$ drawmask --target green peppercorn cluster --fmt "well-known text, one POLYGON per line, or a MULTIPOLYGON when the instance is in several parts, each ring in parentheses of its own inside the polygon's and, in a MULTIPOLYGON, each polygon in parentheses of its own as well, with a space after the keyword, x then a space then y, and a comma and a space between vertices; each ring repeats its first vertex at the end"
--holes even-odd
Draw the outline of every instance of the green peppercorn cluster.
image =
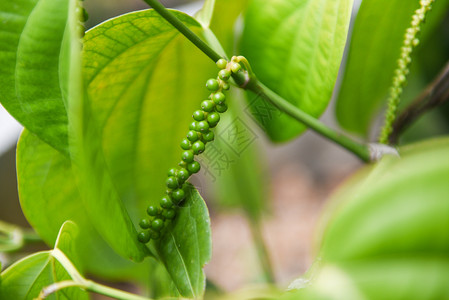
POLYGON ((185 138, 182 140, 180 145, 182 149, 181 158, 177 168, 173 168, 168 171, 168 176, 165 183, 167 188, 166 193, 160 200, 158 205, 150 205, 147 209, 148 218, 142 219, 139 224, 142 230, 138 235, 138 240, 143 243, 148 243, 151 239, 155 240, 159 238, 163 229, 175 218, 179 204, 186 198, 186 187, 185 183, 192 174, 199 172, 200 168, 200 164, 195 160, 195 156, 204 152, 206 148, 206 144, 213 141, 215 137, 213 129, 217 126, 220 120, 220 114, 226 112, 228 108, 226 102, 226 98, 223 92, 230 89, 229 81, 232 74, 238 72, 241 67, 239 63, 232 61, 229 63, 224 59, 220 59, 216 63, 220 70, 216 79, 209 79, 206 83, 206 88, 211 92, 208 98, 201 103, 201 109, 194 111, 192 116, 194 121, 189 125, 189 130, 185 138))

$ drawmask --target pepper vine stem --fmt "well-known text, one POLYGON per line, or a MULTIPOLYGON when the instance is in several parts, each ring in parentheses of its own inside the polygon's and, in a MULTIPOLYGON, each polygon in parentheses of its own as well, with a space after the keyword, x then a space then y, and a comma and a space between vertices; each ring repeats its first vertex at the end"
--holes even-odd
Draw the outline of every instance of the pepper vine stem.
MULTIPOLYGON (((369 148, 365 145, 359 143, 344 135, 338 133, 321 122, 298 108, 274 92, 257 80, 256 76, 248 69, 249 65, 245 59, 241 64, 247 68, 248 72, 239 72, 231 76, 240 88, 251 90, 263 98, 271 103, 279 109, 298 121, 304 124, 321 135, 329 139, 353 153, 366 163, 371 161, 369 148)), ((181 33, 210 58, 215 62, 222 58, 219 54, 208 45, 177 18, 172 12, 167 9, 157 0, 143 0, 148 4, 181 33)))

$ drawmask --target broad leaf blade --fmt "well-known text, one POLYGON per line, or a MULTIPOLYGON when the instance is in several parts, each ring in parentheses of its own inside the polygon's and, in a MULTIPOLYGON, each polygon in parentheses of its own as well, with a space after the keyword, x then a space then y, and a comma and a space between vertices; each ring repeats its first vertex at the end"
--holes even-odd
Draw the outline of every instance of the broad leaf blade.
MULTIPOLYGON (((255 0, 249 5, 245 19, 245 26, 241 43, 241 51, 248 59, 257 77, 267 86, 302 110, 315 117, 320 116, 327 106, 333 90, 346 41, 353 0, 307 0, 284 1, 272 0, 255 0)), ((298 135, 306 129, 304 125, 298 123, 285 114, 273 113, 269 111, 279 111, 271 105, 266 104, 263 100, 250 93, 248 97, 255 116, 264 128, 271 139, 280 142, 290 139, 298 135), (264 112, 263 116, 258 112, 261 108, 264 112)))
POLYGON ((89 219, 77 187, 70 160, 53 148, 43 142, 27 130, 24 130, 18 144, 17 159, 18 184, 21 207, 28 221, 48 245, 54 247, 59 229, 66 220, 73 220, 79 227, 79 236, 76 242, 81 262, 79 265, 92 274, 109 278, 124 279, 144 277, 147 273, 145 265, 136 265, 120 257, 106 244, 101 236, 97 233, 89 219))
MULTIPOLYGON (((414 11, 419 8, 419 1, 383 0, 364 0, 361 5, 355 22, 348 54, 348 59, 336 107, 336 112, 339 123, 346 129, 365 136, 369 135, 369 126, 385 102, 389 88, 392 84, 393 77, 397 64, 406 29, 410 26, 414 11)), ((439 23, 448 7, 449 1, 444 0, 435 2, 433 10, 428 13, 426 22, 423 26, 423 32, 418 38, 423 41, 439 23)))
MULTIPOLYGON (((188 130, 188 125, 191 121, 191 114, 207 96, 208 92, 204 86, 206 79, 217 69, 211 61, 153 10, 147 10, 124 15, 104 23, 88 32, 85 37, 84 56, 85 85, 87 89, 87 97, 80 117, 83 121, 78 130, 82 152, 76 155, 83 161, 80 173, 84 180, 82 186, 87 199, 96 199, 84 201, 90 216, 96 216, 96 228, 111 243, 117 243, 116 234, 110 229, 117 226, 117 213, 124 215, 127 211, 136 224, 144 216, 146 207, 150 204, 157 204, 165 192, 164 181, 168 169, 176 166, 181 154, 179 143, 188 130)), ((174 12, 181 20, 195 32, 201 35, 203 31, 199 23, 185 14, 174 12)), ((130 246, 124 243, 118 247, 130 246)))
MULTIPOLYGON (((36 253, 26 257, 12 265, 1 274, 0 299, 15 299, 20 300, 24 299, 31 300, 37 298, 41 290, 53 283, 65 280, 70 280, 71 278, 56 259, 52 255, 52 251, 45 251, 36 253)), ((58 243, 57 247, 62 251, 71 259, 75 258, 74 247, 75 249, 75 239, 77 232, 76 224, 67 221, 61 228, 58 239, 58 243)), ((87 293, 79 288, 73 287, 56 292, 47 299, 88 299, 87 293)))
POLYGON ((188 196, 181 206, 178 210, 175 220, 166 230, 160 240, 156 242, 156 247, 159 255, 167 270, 175 284, 181 296, 189 298, 201 298, 204 292, 205 286, 205 276, 203 270, 204 265, 210 260, 211 254, 211 240, 210 221, 207 207, 200 195, 193 186, 189 186, 188 196))
POLYGON ((20 122, 31 131, 38 135, 43 140, 62 152, 67 153, 68 141, 66 108, 64 104, 61 80, 69 79, 60 74, 61 69, 68 66, 68 62, 62 60, 69 58, 64 55, 60 56, 71 37, 66 29, 68 25, 68 17, 73 11, 75 1, 59 0, 21 0, 19 1, 3 1, 0 5, 0 13, 2 21, 0 25, 0 77, 2 93, 0 99, 3 106, 20 122))

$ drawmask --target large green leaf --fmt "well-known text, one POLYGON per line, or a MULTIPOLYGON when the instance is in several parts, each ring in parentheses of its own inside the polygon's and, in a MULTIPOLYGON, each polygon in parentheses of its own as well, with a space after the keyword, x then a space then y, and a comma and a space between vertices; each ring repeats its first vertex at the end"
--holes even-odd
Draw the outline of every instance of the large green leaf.
MULTIPOLYGON (((249 5, 245 19, 245 26, 241 43, 241 51, 248 59, 257 77, 267 86, 302 110, 315 117, 320 116, 329 102, 337 76, 347 36, 353 0, 295 0, 289 1, 269 0, 253 0, 249 5)), ((258 97, 249 92, 248 99, 253 113, 273 141, 283 141, 293 138, 305 130, 305 126, 292 119, 258 97)))
POLYGON ((203 270, 204 265, 210 260, 211 254, 211 235, 209 214, 206 204, 194 187, 190 185, 189 188, 188 196, 179 209, 174 222, 168 227, 166 232, 156 244, 157 251, 168 272, 175 284, 180 295, 184 297, 198 299, 202 297, 205 287, 205 276, 203 270))
POLYGON ((55 148, 66 153, 68 148, 67 117, 65 103, 67 95, 66 91, 68 84, 67 70, 70 57, 70 44, 77 38, 73 32, 75 19, 69 22, 69 15, 73 14, 78 1, 74 0, 19 0, 15 1, 2 1, 0 5, 0 73, 1 91, 0 102, 19 122, 55 148))
MULTIPOLYGON (((12 265, 1 274, 0 299, 31 300, 37 298, 42 289, 56 282, 72 279, 53 255, 54 251, 61 251, 73 262, 77 261, 75 251, 76 244, 75 240, 77 233, 77 226, 72 222, 65 222, 61 228, 55 250, 39 252, 26 257, 12 265)), ((87 293, 77 287, 72 287, 57 292, 51 295, 46 299, 88 299, 87 293)))
POLYGON ((28 221, 49 246, 54 246, 59 229, 66 220, 73 220, 78 226, 80 230, 77 242, 77 247, 81 261, 81 266, 86 269, 89 273, 109 278, 121 279, 138 278, 147 274, 146 265, 136 265, 115 254, 93 227, 92 223, 89 219, 76 185, 76 179, 73 173, 71 163, 69 159, 42 141, 28 130, 24 130, 18 144, 17 159, 18 184, 21 207, 28 221))
MULTIPOLYGON (((204 85, 207 79, 216 69, 213 63, 152 9, 124 15, 106 22, 88 32, 85 37, 83 68, 87 93, 83 107, 77 109, 79 114, 74 123, 82 119, 82 124, 76 125, 78 132, 75 157, 80 161, 79 171, 86 208, 101 235, 111 244, 120 243, 119 248, 132 246, 133 242, 117 239, 117 235, 129 235, 134 229, 130 222, 126 221, 127 233, 117 234, 118 219, 124 223, 128 213, 135 222, 145 215, 145 209, 150 203, 158 204, 165 191, 164 183, 167 170, 175 166, 180 159, 179 143, 187 132, 192 113, 207 96, 208 92, 204 85)), ((198 22, 183 13, 173 12, 195 32, 201 35, 203 30, 198 22)))
MULTIPOLYGON (((387 96, 388 89, 391 85, 404 38, 405 31, 410 25, 413 13, 419 6, 419 1, 383 0, 363 0, 355 22, 348 54, 348 59, 338 99, 336 110, 339 123, 348 130, 367 136, 369 132, 369 127, 375 116, 379 111, 387 96)), ((423 31, 419 38, 424 41, 438 24, 444 16, 449 4, 447 0, 434 2, 433 10, 429 12, 423 31)))

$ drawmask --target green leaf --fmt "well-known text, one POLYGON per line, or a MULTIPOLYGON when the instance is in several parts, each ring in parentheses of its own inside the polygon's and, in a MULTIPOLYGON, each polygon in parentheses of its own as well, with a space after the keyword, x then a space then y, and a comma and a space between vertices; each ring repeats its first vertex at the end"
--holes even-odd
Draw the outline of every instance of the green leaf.
MULTIPOLYGON (((346 129, 365 136, 369 135, 369 127, 387 97, 388 90, 391 85, 404 38, 405 31, 410 25, 414 11, 419 8, 419 1, 383 0, 363 0, 355 22, 348 54, 348 59, 336 107, 336 112, 339 123, 346 129)), ((423 33, 419 36, 419 40, 425 40, 440 22, 449 4, 448 0, 436 1, 427 17, 426 23, 423 27, 423 33)))
MULTIPOLYGON (((147 10, 128 14, 110 20, 87 32, 84 45, 83 66, 87 94, 82 108, 77 108, 78 114, 73 123, 81 121, 77 126, 76 147, 73 151, 79 164, 79 173, 85 206, 97 230, 115 249, 138 248, 133 245, 137 242, 135 230, 128 216, 137 224, 140 218, 144 217, 146 206, 158 203, 165 191, 164 180, 169 168, 176 166, 180 159, 179 143, 187 131, 192 113, 208 95, 205 83, 208 77, 216 72, 216 66, 184 37, 153 10, 147 10)), ((201 35, 203 31, 199 23, 189 16, 179 12, 173 12, 196 33, 201 35)))
POLYGON ((220 42, 226 53, 230 56, 234 52, 235 44, 234 26, 237 19, 244 11, 248 4, 248 0, 206 0, 201 10, 195 16, 198 21, 202 24, 204 28, 209 28, 220 42))
POLYGON ((168 226, 167 230, 155 245, 158 253, 167 270, 175 284, 180 295, 184 297, 198 299, 202 297, 205 287, 205 276, 203 270, 204 265, 210 260, 211 254, 211 239, 210 220, 207 207, 204 201, 194 187, 190 185, 188 190, 186 199, 178 210, 177 215, 173 223, 168 226))
POLYGON ((148 273, 145 264, 134 264, 118 256, 104 241, 94 228, 83 205, 76 183, 76 179, 73 173, 71 163, 68 158, 45 143, 25 129, 20 138, 17 151, 17 165, 19 196, 22 209, 28 221, 50 247, 54 246, 59 229, 66 220, 72 220, 78 225, 80 232, 76 243, 81 262, 80 267, 90 273, 108 278, 119 279, 138 279, 148 273))
MULTIPOLYGON (((246 56, 258 78, 268 87, 307 113, 315 117, 320 116, 328 105, 334 87, 344 48, 346 42, 353 0, 297 0, 291 1, 267 0, 253 0, 249 6, 245 18, 245 26, 241 42, 241 53, 246 56)), ((256 118, 273 141, 281 142, 292 138, 304 131, 306 127, 286 115, 281 113, 274 107, 252 93, 248 93, 248 100, 256 118)))
MULTIPOLYGON (((71 278, 62 266, 53 255, 53 251, 61 251, 74 262, 76 260, 74 250, 76 244, 74 242, 77 232, 77 228, 75 224, 71 222, 65 222, 61 228, 55 250, 39 252, 26 257, 12 265, 1 274, 0 299, 15 299, 19 300, 26 299, 34 299, 38 296, 42 289, 56 282, 66 280, 70 280, 71 278)), ((82 289, 75 287, 71 287, 55 293, 46 299, 88 299, 88 295, 82 289)))
POLYGON ((65 93, 69 78, 65 74, 69 65, 70 44, 78 38, 69 30, 74 27, 73 22, 69 23, 69 15, 74 13, 77 0, 18 0, 16 1, 3 1, 0 5, 0 56, 0 77, 2 93, 0 97, 0 101, 10 114, 31 131, 55 148, 67 154, 68 144, 67 125, 68 121, 65 104, 67 95, 65 93))

